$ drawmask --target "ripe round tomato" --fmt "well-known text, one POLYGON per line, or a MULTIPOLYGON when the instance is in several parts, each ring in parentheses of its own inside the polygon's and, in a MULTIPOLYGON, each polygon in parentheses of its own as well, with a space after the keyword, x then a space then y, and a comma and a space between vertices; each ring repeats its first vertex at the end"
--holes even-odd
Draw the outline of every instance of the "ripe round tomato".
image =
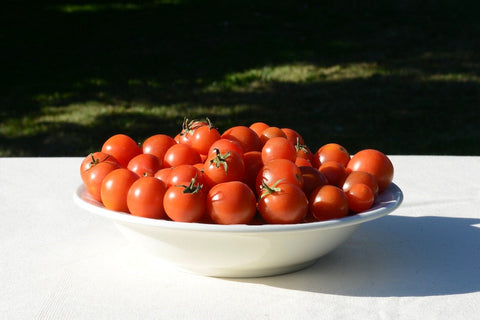
POLYGON ((302 222, 308 211, 308 201, 306 196, 302 190, 297 186, 293 184, 278 181, 271 185, 263 185, 261 197, 258 202, 258 210, 262 217, 267 223, 278 224, 289 224, 302 222))
POLYGON ((351 171, 353 172, 349 173, 343 185, 343 189, 346 193, 353 185, 361 183, 361 184, 365 184, 370 187, 370 188, 373 192, 375 196, 375 198, 378 194, 378 184, 373 176, 369 173, 361 171, 351 171))
POLYGON ((80 166, 80 174, 83 175, 83 173, 95 165, 102 162, 107 161, 113 162, 118 164, 120 165, 118 161, 112 156, 103 152, 99 151, 99 152, 90 153, 89 155, 84 158, 80 166))
POLYGON ((328 143, 319 148, 314 155, 314 164, 317 168, 327 161, 335 161, 341 164, 346 167, 350 159, 350 155, 348 151, 342 146, 336 143, 328 143))
POLYGON ((221 136, 217 129, 212 127, 209 125, 205 125, 199 127, 193 131, 192 137, 190 139, 190 144, 199 154, 204 155, 208 154, 210 148, 213 143, 221 138, 221 136))
POLYGON ((210 157, 205 161, 204 170, 204 175, 206 184, 210 187, 212 187, 216 184, 229 181, 239 180, 239 181, 243 179, 245 171, 245 167, 242 156, 236 152, 230 151, 222 155, 216 148, 217 151, 215 156, 210 155, 210 157))
POLYGON ((154 177, 162 181, 166 184, 168 184, 169 178, 171 173, 173 169, 173 167, 169 167, 167 168, 163 168, 159 170, 155 173, 154 177))
POLYGON ((253 192, 245 183, 238 181, 230 181, 215 185, 208 193, 206 202, 207 206, 207 211, 213 221, 219 224, 247 224, 252 220, 256 213, 256 199, 253 192))
POLYGON ((263 166, 263 160, 262 162, 261 152, 257 151, 252 151, 244 154, 243 157, 245 172, 243 181, 253 190, 255 189, 255 185, 257 176, 259 172, 263 166))
POLYGON ((269 125, 263 122, 256 122, 252 124, 248 127, 251 129, 260 137, 261 133, 266 129, 270 126, 269 125))
POLYGON ((304 158, 298 157, 296 157, 295 164, 299 167, 305 166, 312 167, 313 167, 312 163, 308 160, 304 158))
POLYGON ((316 219, 321 221, 325 220, 342 218, 348 215, 349 211, 348 201, 346 196, 342 189, 332 185, 325 185, 315 189, 310 195, 309 200, 309 207, 310 211, 316 219))
POLYGON ((168 186, 183 184, 189 184, 194 177, 199 185, 205 183, 204 175, 202 171, 201 171, 193 165, 181 165, 172 168, 168 176, 167 185, 168 186))
POLYGON ((128 167, 128 162, 134 157, 139 154, 142 153, 142 149, 138 145, 132 138, 126 135, 122 134, 118 134, 113 136, 106 140, 102 147, 101 151, 108 154, 112 155, 120 164, 124 168, 128 167))
POLYGON ((172 145, 176 144, 175 140, 171 137, 165 134, 158 134, 150 137, 145 140, 142 145, 143 153, 147 154, 151 154, 155 156, 163 161, 166 152, 172 145))
POLYGON ((211 146, 208 152, 208 155, 216 155, 216 150, 214 149, 218 149, 222 154, 229 152, 227 151, 234 151, 241 155, 245 153, 240 143, 237 141, 222 138, 220 139, 215 141, 211 146))
POLYGON ((261 187, 264 182, 268 185, 272 185, 281 179, 283 183, 288 183, 296 185, 301 189, 303 188, 303 179, 302 174, 299 168, 292 161, 284 159, 277 159, 270 161, 261 168, 256 178, 255 191, 258 196, 261 194, 261 187))
POLYGON ((377 150, 373 149, 364 149, 355 154, 348 163, 347 168, 352 171, 363 171, 372 174, 375 178, 378 184, 379 189, 379 193, 383 192, 390 184, 392 182, 394 174, 394 170, 393 165, 389 158, 383 153, 377 150))
POLYGON ((295 162, 297 153, 293 144, 284 137, 272 137, 266 141, 261 151, 262 155, 262 160, 264 164, 265 164, 272 160, 277 159, 286 159, 295 162))
POLYGON ((165 154, 163 163, 165 167, 173 167, 184 164, 189 164, 193 165, 202 161, 199 153, 189 145, 181 143, 178 143, 169 148, 165 154))
POLYGON ((117 163, 109 161, 103 161, 105 162, 100 162, 94 165, 87 170, 82 173, 81 177, 84 183, 89 194, 97 201, 101 202, 101 191, 102 183, 105 177, 111 172, 122 167, 117 163))
POLYGON ((262 131, 262 132, 259 137, 262 145, 263 145, 270 139, 276 137, 281 137, 286 139, 287 137, 285 133, 280 128, 271 126, 273 127, 269 127, 262 131))
POLYGON ((262 146, 260 139, 257 134, 253 130, 248 127, 244 126, 236 126, 226 130, 221 137, 225 139, 233 140, 239 142, 244 152, 255 151, 261 151, 262 146))
POLYGON ((102 183, 101 190, 101 198, 103 203, 106 208, 111 210, 125 212, 129 212, 127 202, 127 195, 129 190, 131 186, 139 177, 138 175, 131 171, 125 168, 121 168, 112 171, 105 177, 102 183))
POLYGON ((162 163, 163 161, 159 159, 155 156, 151 154, 139 154, 130 160, 127 167, 130 170, 134 172, 139 176, 154 176, 157 171, 162 167, 162 163))
POLYGON ((132 215, 148 218, 157 219, 162 219, 166 217, 163 205, 163 199, 167 188, 164 182, 153 177, 144 176, 146 177, 141 177, 132 184, 127 194, 127 205, 129 210, 132 215))
POLYGON ((285 133, 286 137, 292 144, 296 145, 297 143, 301 145, 305 145, 305 142, 302 136, 296 131, 290 128, 282 128, 281 130, 285 133))
POLYGON ((328 182, 328 184, 333 185, 338 187, 342 187, 347 176, 347 172, 344 166, 338 162, 334 161, 326 161, 319 167, 319 171, 327 178, 328 182))
POLYGON ((163 201, 164 209, 168 217, 174 221, 185 222, 197 222, 202 218, 206 210, 206 195, 202 185, 198 185, 194 178, 189 185, 178 185, 170 186, 165 193, 163 201))
POLYGON ((354 185, 345 193, 348 201, 349 209, 356 213, 364 211, 370 208, 374 202, 374 194, 370 187, 363 183, 354 184, 354 185))
POLYGON ((302 166, 304 167, 299 167, 300 170, 302 175, 303 181, 303 190, 307 196, 308 197, 311 193, 312 191, 318 187, 328 184, 328 181, 326 177, 317 169, 313 167, 309 166, 302 166))

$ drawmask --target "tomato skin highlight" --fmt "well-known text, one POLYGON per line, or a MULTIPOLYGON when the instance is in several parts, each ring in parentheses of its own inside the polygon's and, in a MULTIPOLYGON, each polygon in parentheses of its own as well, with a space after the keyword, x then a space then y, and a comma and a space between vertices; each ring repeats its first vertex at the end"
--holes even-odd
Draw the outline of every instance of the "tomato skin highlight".
POLYGON ((136 216, 154 219, 164 219, 166 216, 163 206, 163 199, 167 188, 164 182, 153 177, 141 177, 132 184, 127 194, 127 206, 131 214, 136 216))
POLYGON ((333 219, 337 219, 342 218, 348 215, 349 211, 348 201, 346 196, 342 189, 332 185, 325 185, 315 189, 310 195, 309 200, 309 207, 310 211, 316 219, 321 221, 333 219))
POLYGON ((378 184, 379 189, 379 193, 383 192, 390 184, 392 182, 394 174, 394 168, 392 163, 386 155, 380 151, 373 149, 364 149, 355 154, 348 163, 347 168, 352 171, 362 171, 370 173, 374 176, 378 184))
POLYGON ((111 210, 129 213, 127 202, 127 195, 129 190, 131 186, 139 177, 138 175, 131 171, 125 168, 121 168, 113 171, 108 174, 104 179, 102 183, 101 192, 101 198, 103 203, 106 208, 111 210))
POLYGON ((247 224, 251 222, 256 213, 256 199, 254 193, 245 183, 238 181, 231 181, 218 184, 211 188, 207 196, 207 211, 210 217, 215 223, 227 225, 230 224, 247 224))

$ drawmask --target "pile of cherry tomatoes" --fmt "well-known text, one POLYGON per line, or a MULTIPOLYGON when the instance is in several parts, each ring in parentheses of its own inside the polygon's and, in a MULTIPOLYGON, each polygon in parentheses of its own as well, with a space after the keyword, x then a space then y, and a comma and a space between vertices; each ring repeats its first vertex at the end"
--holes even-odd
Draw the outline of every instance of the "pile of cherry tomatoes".
POLYGON ((163 134, 156 134, 147 139, 140 145, 127 135, 117 134, 107 139, 100 150, 87 156, 81 163, 80 171, 82 179, 91 197, 102 203, 107 209, 129 213, 136 216, 177 221, 228 224, 290 224, 335 219, 367 210, 372 206, 377 196, 387 188, 393 179, 393 165, 387 156, 378 150, 370 149, 361 150, 352 156, 344 147, 336 143, 328 143, 315 150, 311 151, 300 134, 293 129, 274 127, 262 122, 256 122, 249 126, 234 126, 221 133, 207 120, 184 120, 181 131, 174 137, 163 134))

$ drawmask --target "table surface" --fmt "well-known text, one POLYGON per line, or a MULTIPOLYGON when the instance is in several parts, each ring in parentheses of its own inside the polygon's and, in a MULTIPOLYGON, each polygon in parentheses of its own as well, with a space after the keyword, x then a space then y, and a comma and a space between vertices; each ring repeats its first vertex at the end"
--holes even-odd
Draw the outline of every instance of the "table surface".
POLYGON ((0 313, 4 319, 317 319, 321 318, 350 319, 471 319, 480 313, 480 157, 430 156, 390 156, 395 168, 394 182, 404 191, 404 201, 399 209, 385 217, 362 225, 347 242, 312 266, 299 272, 273 277, 246 279, 226 279, 205 277, 165 268, 138 260, 112 222, 76 207, 71 197, 81 181, 79 175, 80 158, 0 158, 0 313))

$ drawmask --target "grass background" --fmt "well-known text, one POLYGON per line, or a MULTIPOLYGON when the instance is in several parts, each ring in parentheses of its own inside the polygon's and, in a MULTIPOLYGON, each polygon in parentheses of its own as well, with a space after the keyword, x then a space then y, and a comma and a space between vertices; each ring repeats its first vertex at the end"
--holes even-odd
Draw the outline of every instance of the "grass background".
POLYGON ((183 117, 200 118, 207 116, 222 130, 234 125, 248 125, 256 121, 263 121, 275 126, 294 128, 302 134, 312 149, 329 142, 341 143, 352 153, 364 148, 377 148, 389 154, 443 154, 480 155, 480 1, 423 0, 321 1, 187 1, 102 1, 98 0, 66 1, 44 0, 31 3, 17 1, 3 4, 0 13, 0 156, 83 156, 98 149, 109 136, 118 133, 128 134, 139 142, 156 133, 176 134, 180 129, 183 117))

